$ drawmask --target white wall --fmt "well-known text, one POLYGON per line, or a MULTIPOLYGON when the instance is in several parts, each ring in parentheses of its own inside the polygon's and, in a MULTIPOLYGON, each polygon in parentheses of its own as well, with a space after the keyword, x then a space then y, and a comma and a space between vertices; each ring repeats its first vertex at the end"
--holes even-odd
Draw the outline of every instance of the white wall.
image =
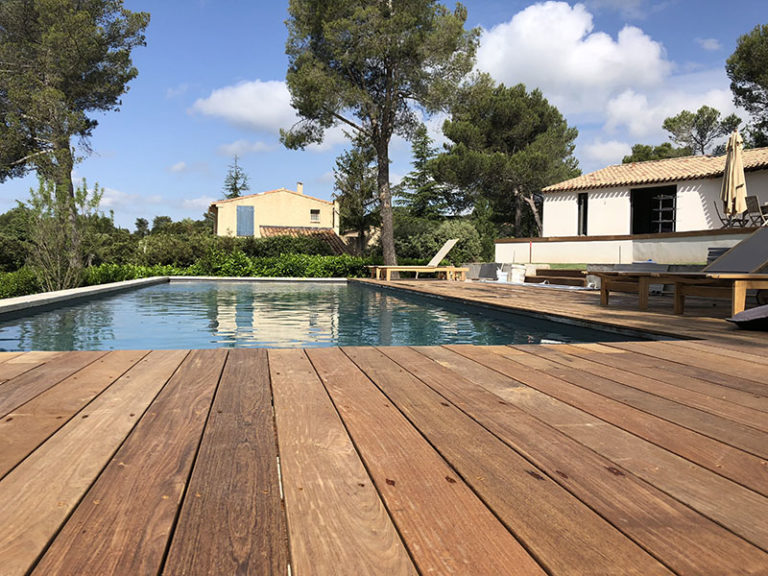
MULTIPOLYGON (((676 231, 680 232, 705 230, 721 228, 721 223, 715 211, 715 202, 720 210, 722 205, 719 196, 722 179, 718 178, 703 179, 679 182, 677 188, 677 200, 676 231)), ((630 188, 618 188, 588 190, 588 236, 618 235, 629 234, 631 226, 630 188)), ((557 192, 544 194, 543 238, 577 236, 578 216, 577 192, 557 192)), ((768 202, 768 170, 746 173, 747 193, 758 197, 761 204, 768 202)), ((664 182, 650 186, 632 186, 631 188, 664 186, 664 182)))
POLYGON ((544 240, 532 240, 528 242, 497 243, 495 247, 495 262, 504 263, 540 263, 559 264, 568 263, 591 264, 622 264, 650 260, 665 264, 701 264, 707 261, 708 248, 713 247, 730 247, 751 235, 751 230, 741 234, 719 234, 714 230, 711 235, 678 236, 657 238, 639 236, 613 240, 579 239, 567 239, 550 241, 544 240))

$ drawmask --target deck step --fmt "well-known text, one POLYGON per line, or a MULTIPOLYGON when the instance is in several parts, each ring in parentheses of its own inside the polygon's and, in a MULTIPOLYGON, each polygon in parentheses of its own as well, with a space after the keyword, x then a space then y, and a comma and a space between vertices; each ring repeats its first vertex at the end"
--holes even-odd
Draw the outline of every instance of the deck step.
POLYGON ((537 269, 534 276, 526 275, 525 283, 543 283, 568 286, 579 286, 584 287, 587 285, 586 280, 586 272, 583 270, 572 270, 568 269, 564 270, 552 269, 537 269))

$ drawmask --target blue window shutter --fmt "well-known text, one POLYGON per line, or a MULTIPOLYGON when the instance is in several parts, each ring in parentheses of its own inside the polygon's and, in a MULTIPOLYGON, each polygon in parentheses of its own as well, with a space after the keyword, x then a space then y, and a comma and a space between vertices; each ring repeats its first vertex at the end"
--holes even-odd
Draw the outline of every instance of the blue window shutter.
POLYGON ((237 236, 254 236, 254 206, 237 206, 237 236))

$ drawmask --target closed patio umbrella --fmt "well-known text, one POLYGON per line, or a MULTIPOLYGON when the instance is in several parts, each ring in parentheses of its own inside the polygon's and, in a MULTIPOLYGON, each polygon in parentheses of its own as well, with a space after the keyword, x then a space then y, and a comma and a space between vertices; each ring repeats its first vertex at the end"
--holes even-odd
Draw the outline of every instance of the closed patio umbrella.
POLYGON ((746 200, 747 195, 742 156, 743 141, 738 131, 734 131, 728 139, 725 164, 725 168, 720 196, 724 204, 724 211, 726 215, 731 216, 743 213, 747 209, 746 200))

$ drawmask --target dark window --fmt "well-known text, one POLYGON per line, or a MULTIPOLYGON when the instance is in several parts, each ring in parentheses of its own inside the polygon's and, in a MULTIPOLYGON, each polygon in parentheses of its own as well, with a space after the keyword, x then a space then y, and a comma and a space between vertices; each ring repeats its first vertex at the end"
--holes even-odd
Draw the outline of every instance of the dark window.
POLYGON ((319 223, 320 221, 320 210, 318 209, 311 209, 310 212, 310 222, 315 223, 319 223))
POLYGON ((588 193, 578 193, 578 235, 588 235, 587 223, 588 219, 588 193))
POLYGON ((675 232, 676 208, 676 185, 650 188, 634 189, 630 191, 632 234, 641 234, 671 232, 675 232))

